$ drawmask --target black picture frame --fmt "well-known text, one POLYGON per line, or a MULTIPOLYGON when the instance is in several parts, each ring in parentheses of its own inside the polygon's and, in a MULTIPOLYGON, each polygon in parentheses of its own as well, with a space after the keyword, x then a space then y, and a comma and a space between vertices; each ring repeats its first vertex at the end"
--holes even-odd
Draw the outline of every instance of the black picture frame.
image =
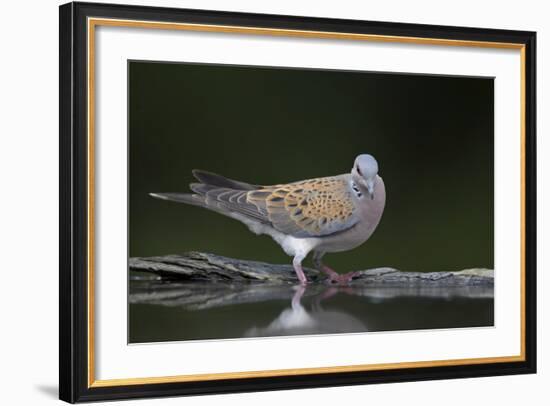
POLYGON ((60 272, 59 277, 60 355, 59 398, 68 402, 73 402, 184 395, 274 390, 472 377, 536 373, 536 93, 536 32, 519 31, 318 18, 151 7, 85 3, 76 2, 60 6, 60 104, 59 108, 60 132, 60 272), (326 373, 184 382, 154 383, 95 387, 89 383, 88 322, 88 233, 87 144, 88 109, 87 104, 87 21, 89 17, 268 28, 437 39, 518 44, 522 46, 525 59, 524 101, 525 193, 525 226, 524 335, 524 359, 519 361, 462 365, 436 366, 350 372, 326 373))

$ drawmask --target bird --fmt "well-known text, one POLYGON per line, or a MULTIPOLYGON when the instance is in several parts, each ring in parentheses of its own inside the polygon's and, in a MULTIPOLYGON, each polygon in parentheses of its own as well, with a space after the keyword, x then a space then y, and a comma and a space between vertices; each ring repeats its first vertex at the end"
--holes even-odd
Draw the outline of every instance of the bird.
POLYGON ((358 247, 369 239, 379 224, 385 207, 386 193, 383 179, 378 175, 379 169, 376 159, 371 154, 361 154, 356 157, 351 172, 342 174, 271 185, 257 185, 235 180, 207 171, 195 169, 192 173, 198 182, 188 185, 193 193, 150 193, 151 197, 205 208, 237 220, 245 224, 254 234, 271 236, 287 255, 293 257, 292 264, 300 285, 306 285, 308 281, 303 271, 302 262, 311 252, 315 268, 326 274, 329 283, 347 284, 357 275, 356 271, 340 275, 321 260, 326 253, 344 252, 358 247))

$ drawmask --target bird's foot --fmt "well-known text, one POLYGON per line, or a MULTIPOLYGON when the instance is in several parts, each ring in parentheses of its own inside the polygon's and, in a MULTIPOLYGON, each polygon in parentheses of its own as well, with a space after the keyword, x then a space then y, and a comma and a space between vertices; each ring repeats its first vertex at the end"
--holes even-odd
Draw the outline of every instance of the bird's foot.
POLYGON ((342 274, 338 274, 338 276, 333 276, 329 277, 328 282, 331 284, 343 285, 347 285, 351 283, 352 281, 358 274, 357 272, 348 272, 350 273, 342 274))
POLYGON ((322 271, 328 275, 327 283, 332 284, 342 285, 346 285, 350 283, 353 279, 355 277, 360 273, 356 272, 351 272, 344 274, 339 274, 331 268, 327 266, 323 266, 322 271))

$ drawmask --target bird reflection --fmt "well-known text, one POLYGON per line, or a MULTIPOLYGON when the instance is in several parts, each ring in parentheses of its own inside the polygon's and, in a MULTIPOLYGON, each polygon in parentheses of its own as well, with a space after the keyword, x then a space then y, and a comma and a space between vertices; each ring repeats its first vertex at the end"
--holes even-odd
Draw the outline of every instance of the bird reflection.
POLYGON ((337 294, 341 288, 329 287, 314 296, 312 300, 311 310, 307 310, 303 304, 302 300, 307 288, 306 286, 298 286, 291 300, 290 307, 284 309, 270 324, 265 327, 252 327, 245 332, 245 337, 271 336, 313 334, 363 332, 368 331, 367 327, 363 322, 347 313, 341 311, 325 310, 322 305, 323 301, 337 294))

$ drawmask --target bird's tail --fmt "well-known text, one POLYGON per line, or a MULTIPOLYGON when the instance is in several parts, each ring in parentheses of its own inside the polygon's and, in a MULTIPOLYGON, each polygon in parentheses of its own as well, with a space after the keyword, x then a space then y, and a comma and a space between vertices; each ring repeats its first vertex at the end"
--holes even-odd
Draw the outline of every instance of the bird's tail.
POLYGON ((204 207, 205 205, 204 197, 195 194, 185 193, 149 193, 149 195, 155 198, 182 203, 184 203, 201 207, 204 207))
POLYGON ((233 191, 240 194, 239 192, 253 190, 261 188, 261 186, 251 184, 227 178, 221 175, 206 171, 194 169, 192 172, 194 176, 200 183, 194 183, 190 184, 190 188, 194 193, 150 193, 150 196, 160 199, 204 207, 215 210, 218 207, 212 207, 208 203, 206 197, 207 192, 214 190, 233 191))

